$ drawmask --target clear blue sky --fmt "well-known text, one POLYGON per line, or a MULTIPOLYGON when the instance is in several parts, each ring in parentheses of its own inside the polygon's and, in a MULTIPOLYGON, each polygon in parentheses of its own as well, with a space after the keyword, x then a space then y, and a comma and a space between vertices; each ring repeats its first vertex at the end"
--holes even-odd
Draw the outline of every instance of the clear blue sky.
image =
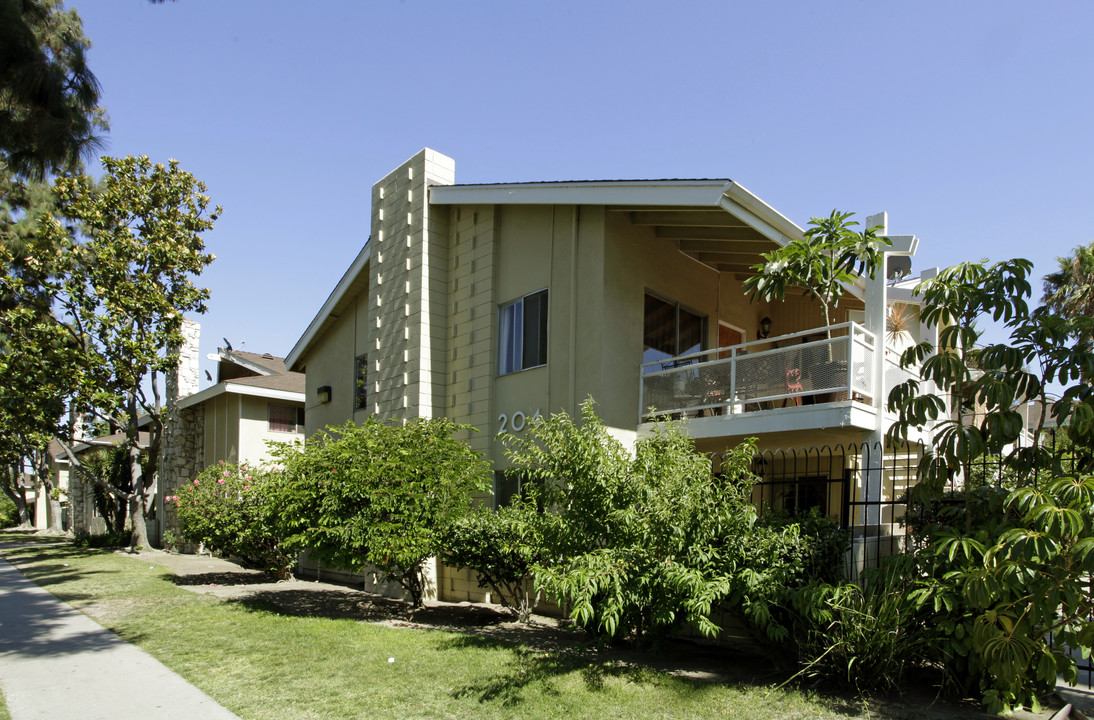
POLYGON ((214 292, 203 326, 203 355, 228 337, 236 348, 286 355, 368 236, 370 187, 388 171, 426 145, 455 158, 457 182, 654 178, 733 178, 800 225, 835 208, 864 215, 887 209, 891 232, 921 237, 915 270, 969 259, 1026 257, 1036 262, 1036 294, 1055 257, 1094 239, 1089 223, 1094 165, 1094 3, 1084 2, 647 2, 642 0, 529 2, 190 0, 154 5, 145 0, 73 0, 93 45, 90 57, 112 123, 105 154, 147 154, 158 161, 174 158, 204 182, 225 213, 206 243, 218 259, 201 280, 214 292))

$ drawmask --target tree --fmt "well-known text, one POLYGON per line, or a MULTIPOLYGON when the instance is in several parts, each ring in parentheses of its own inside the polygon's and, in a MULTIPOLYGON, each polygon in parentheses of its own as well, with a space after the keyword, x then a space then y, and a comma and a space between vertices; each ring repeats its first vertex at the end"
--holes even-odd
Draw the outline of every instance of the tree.
POLYGON ((81 20, 75 10, 65 11, 60 0, 0 0, 0 164, 9 173, 22 177, 41 178, 50 172, 75 170, 83 157, 100 145, 96 132, 107 130, 105 114, 99 106, 99 84, 87 65, 86 52, 91 44, 83 33, 81 20))
POLYGON ((813 217, 810 221, 810 229, 804 232, 802 238, 793 240, 785 246, 763 255, 765 262, 753 266, 754 274, 744 281, 743 286, 753 301, 758 298, 768 302, 784 299, 788 287, 801 287, 803 296, 815 298, 821 304, 826 328, 831 326, 831 312, 838 304, 848 286, 853 285, 858 275, 866 275, 872 278, 882 261, 882 248, 892 243, 886 238, 877 236, 874 227, 859 232, 853 229, 859 224, 852 220, 853 213, 834 211, 826 218, 813 217))
MULTIPOLYGON (((0 280, 1 295, 12 303, 0 308, 0 326, 34 328, 10 354, 9 361, 29 366, 51 347, 57 358, 34 377, 36 382, 54 378, 71 412, 88 413, 120 427, 131 470, 132 490, 120 489, 81 465, 71 448, 71 433, 60 433, 74 473, 128 502, 133 546, 148 544, 143 520, 151 506, 165 411, 159 397, 160 376, 178 363, 168 349, 181 343, 180 330, 184 313, 204 312, 208 291, 192 283, 215 256, 206 254, 201 234, 211 229, 221 208, 210 211, 204 185, 172 161, 166 166, 143 157, 102 158, 107 175, 99 185, 84 175, 57 178, 53 185, 57 216, 40 215, 33 235, 24 246, 21 264, 14 263, 18 248, 6 244, 2 250, 7 272, 0 280)), ((33 384, 16 380, 16 391, 33 384)))
POLYGON ((275 456, 283 468, 280 487, 274 488, 276 513, 285 528, 282 534, 290 546, 311 549, 313 556, 330 566, 356 573, 373 565, 387 581, 398 582, 410 596, 414 607, 421 607, 425 586, 422 569, 427 558, 441 553, 441 543, 452 524, 469 512, 473 494, 487 488, 488 465, 484 459, 452 435, 468 428, 444 419, 422 419, 396 426, 371 417, 358 427, 351 422, 319 431, 309 439, 305 449, 284 445, 275 450, 275 456))
POLYGON ((1069 316, 1047 307, 1028 309, 1030 261, 1018 259, 992 264, 962 262, 915 288, 923 300, 922 320, 940 327, 937 347, 927 341, 904 352, 902 365, 920 367, 921 380, 912 379, 892 389, 888 407, 900 415, 889 435, 903 441, 912 427, 934 426, 933 443, 923 452, 911 501, 922 508, 958 496, 962 502, 917 531, 923 544, 915 553, 917 588, 911 595, 929 618, 923 625, 933 635, 932 650, 962 687, 979 684, 985 704, 996 713, 1021 704, 1036 705, 1036 694, 1053 684, 1058 673, 1074 677, 1074 661, 1061 649, 1063 644, 1088 651, 1094 638, 1088 575, 1094 567, 1094 478, 1064 475, 1060 456, 1038 442, 1045 415, 1042 411, 1029 446, 1020 441, 1027 426, 1017 408, 1034 399, 1047 408, 1047 386, 1058 382, 1066 387, 1062 398, 1053 405, 1053 415, 1073 441, 1088 446, 1094 438, 1094 391, 1084 380, 1094 368, 1089 339, 1094 319, 1081 314, 1069 316), (975 486, 974 460, 985 455, 1000 455, 1017 488, 975 486), (987 317, 1003 322, 1010 335, 1008 342, 979 347, 978 322, 987 317), (931 381, 939 391, 926 392, 921 381, 931 381), (1051 645, 1050 633, 1055 633, 1059 646, 1051 645))
POLYGON ((1037 443, 1045 420, 1042 414, 1032 435, 1035 445, 1024 447, 1016 443, 1026 427, 1018 407, 1035 399, 1048 409, 1048 385, 1057 382, 1066 386, 1063 398, 1050 406, 1058 426, 1065 426, 1073 439, 1086 442, 1094 437, 1094 396, 1087 385, 1075 382, 1094 370, 1088 337, 1094 318, 1061 316, 1044 307, 1030 311, 1027 301, 1031 291, 1028 276, 1033 264, 1017 258, 988 265, 969 262, 953 266, 917 286, 915 292, 923 298, 922 320, 939 327, 938 344, 924 342, 905 351, 901 361, 904 367, 918 367, 922 379, 912 379, 891 389, 888 408, 900 416, 889 432, 891 438, 904 442, 912 428, 933 425, 934 442, 920 460, 918 493, 938 494, 953 477, 972 478, 972 462, 985 454, 1008 453, 1005 462, 1035 483, 1034 468, 1045 468, 1052 462, 1037 443), (983 333, 976 324, 986 318, 1003 322, 1011 335, 1009 342, 977 347, 983 333), (931 381, 941 392, 923 392, 922 381, 931 381))
MULTIPOLYGON (((1094 319, 1094 243, 1076 247, 1071 256, 1056 257, 1058 269, 1044 277, 1042 303, 1055 312, 1069 317, 1080 316, 1094 319)), ((1086 334, 1085 339, 1090 340, 1094 338, 1091 334, 1086 334)))

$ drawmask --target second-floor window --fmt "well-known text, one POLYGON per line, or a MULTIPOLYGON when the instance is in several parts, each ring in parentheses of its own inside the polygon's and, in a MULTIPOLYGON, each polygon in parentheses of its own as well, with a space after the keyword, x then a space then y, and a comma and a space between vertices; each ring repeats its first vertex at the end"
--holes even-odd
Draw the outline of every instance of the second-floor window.
POLYGON ((365 354, 357 357, 355 362, 354 379, 354 410, 362 410, 367 408, 368 402, 368 375, 367 371, 368 361, 368 356, 365 354))
POLYGON ((304 433, 304 408, 274 404, 270 404, 268 408, 268 430, 274 432, 281 432, 304 433))
POLYGON ((503 375, 547 364, 547 335, 548 293, 546 289, 525 296, 515 301, 499 306, 499 351, 498 374, 503 375))

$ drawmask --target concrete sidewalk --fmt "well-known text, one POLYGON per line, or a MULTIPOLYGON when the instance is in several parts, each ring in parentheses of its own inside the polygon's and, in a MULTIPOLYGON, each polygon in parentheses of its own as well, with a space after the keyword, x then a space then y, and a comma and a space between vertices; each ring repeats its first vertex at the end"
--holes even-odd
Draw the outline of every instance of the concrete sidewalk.
POLYGON ((5 560, 0 560, 0 683, 12 720, 79 718, 83 720, 116 720, 120 718, 155 718, 159 720, 229 720, 237 717, 139 648, 128 643, 30 581, 5 560))

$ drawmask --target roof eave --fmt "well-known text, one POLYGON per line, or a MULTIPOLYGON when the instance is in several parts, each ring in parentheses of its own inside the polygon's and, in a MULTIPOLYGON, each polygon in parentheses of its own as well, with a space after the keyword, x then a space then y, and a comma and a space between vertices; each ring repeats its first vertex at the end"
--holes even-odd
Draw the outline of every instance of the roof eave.
POLYGON ((490 185, 458 185, 434 186, 430 188, 429 203, 436 205, 479 204, 571 205, 716 207, 721 197, 733 183, 726 180, 657 180, 653 181, 629 181, 522 183, 490 185))
POLYGON ((232 394, 252 396, 303 403, 307 393, 236 384, 229 382, 220 383, 188 396, 179 400, 177 405, 181 409, 188 408, 224 394, 232 394))
POLYGON ((370 258, 371 250, 371 242, 366 241, 365 245, 346 271, 338 283, 329 295, 323 305, 285 359, 286 369, 292 371, 300 371, 297 365, 308 348, 321 331, 325 322, 331 315, 335 307, 339 304, 357 276, 364 268, 370 258))

